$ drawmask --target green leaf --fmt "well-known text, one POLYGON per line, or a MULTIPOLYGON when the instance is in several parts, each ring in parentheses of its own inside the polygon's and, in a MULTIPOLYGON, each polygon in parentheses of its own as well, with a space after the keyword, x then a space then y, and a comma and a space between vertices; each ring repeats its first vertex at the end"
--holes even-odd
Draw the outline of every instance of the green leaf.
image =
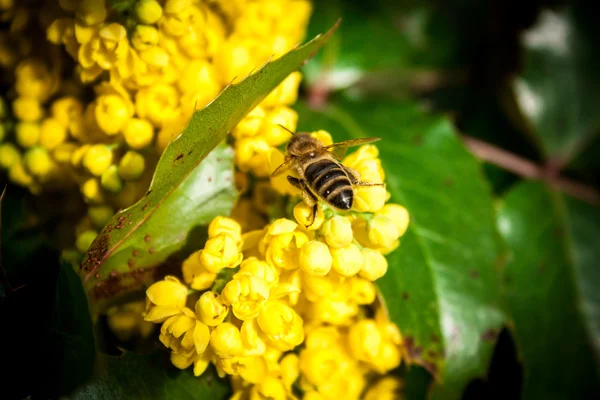
POLYGON ((524 366, 524 378, 523 399, 536 399, 595 398, 600 391, 598 368, 593 354, 600 355, 600 295, 597 289, 600 282, 600 271, 597 264, 600 259, 600 210, 552 191, 538 183, 521 183, 507 194, 498 217, 499 227, 512 252, 504 274, 505 287, 513 329, 524 366))
POLYGON ((596 67, 599 61, 596 49, 597 38, 600 31, 595 16, 583 7, 574 6, 556 11, 542 10, 535 25, 521 36, 524 49, 524 70, 514 85, 517 102, 533 135, 541 151, 546 157, 562 165, 566 164, 585 148, 590 141, 600 132, 600 115, 597 111, 600 106, 600 73, 596 67))
POLYGON ((91 376, 96 354, 93 327, 88 307, 87 299, 80 280, 70 263, 63 261, 59 273, 56 291, 55 307, 49 333, 49 360, 52 360, 52 368, 48 373, 55 378, 50 380, 57 394, 66 394, 71 392, 80 384, 91 376))
POLYGON ((241 82, 229 86, 207 107, 195 113, 181 135, 169 144, 158 163, 149 190, 142 199, 130 207, 117 213, 97 237, 86 255, 79 272, 94 309, 102 311, 115 296, 141 289, 145 282, 154 280, 153 275, 164 275, 165 271, 155 268, 161 265, 176 265, 179 258, 177 254, 188 243, 194 248, 200 248, 206 225, 215 215, 228 215, 235 199, 235 191, 232 178, 233 168, 231 151, 222 147, 211 152, 237 123, 292 72, 296 70, 322 46, 334 32, 336 25, 324 35, 318 36, 310 42, 267 64, 241 82))
POLYGON ((410 362, 421 364, 438 379, 432 390, 432 398, 458 399, 469 381, 486 373, 496 338, 504 322, 504 314, 501 308, 498 271, 503 261, 504 252, 495 224, 495 218, 489 186, 484 180, 480 165, 461 144, 451 123, 447 118, 428 116, 411 103, 355 101, 339 99, 319 112, 301 108, 301 126, 303 130, 320 128, 329 130, 336 140, 370 136, 383 137, 378 145, 391 201, 405 205, 411 216, 411 224, 398 249, 388 256, 389 266, 387 274, 377 282, 383 294, 392 320, 398 324, 404 338, 410 362))
POLYGON ((199 377, 194 376, 191 368, 181 371, 176 369, 169 361, 167 352, 160 351, 146 355, 138 355, 131 353, 126 353, 120 357, 113 357, 105 356, 100 360, 103 365, 102 371, 99 375, 80 387, 70 398, 74 400, 86 399, 101 400, 111 400, 130 399, 134 400, 149 399, 174 399, 181 400, 208 399, 223 400, 227 398, 230 393, 229 383, 217 376, 215 369, 211 366, 199 377))

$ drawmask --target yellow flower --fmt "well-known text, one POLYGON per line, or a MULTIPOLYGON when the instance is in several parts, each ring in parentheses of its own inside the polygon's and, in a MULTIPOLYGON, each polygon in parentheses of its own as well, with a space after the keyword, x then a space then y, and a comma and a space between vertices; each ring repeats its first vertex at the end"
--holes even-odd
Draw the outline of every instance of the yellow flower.
POLYGON ((159 3, 155 0, 142 0, 136 4, 135 8, 136 14, 140 22, 144 24, 153 24, 159 21, 162 16, 162 9, 159 3))
POLYGON ((257 318, 257 321, 262 331, 269 340, 269 345, 281 351, 286 351, 291 350, 302 343, 304 339, 303 320, 291 307, 280 301, 274 300, 270 300, 264 304, 257 318))
POLYGON ((187 287, 181 283, 178 279, 172 276, 167 276, 164 280, 156 282, 147 289, 146 294, 146 315, 145 320, 157 323, 165 321, 169 317, 182 313, 187 299, 187 287))
POLYGON ((88 207, 88 215, 94 226, 98 229, 103 228, 114 214, 114 210, 109 206, 103 205, 98 206, 92 206, 88 207))
POLYGON ((131 118, 133 109, 130 106, 127 99, 118 94, 104 94, 97 97, 95 102, 94 111, 95 119, 98 126, 102 131, 108 135, 114 135, 120 132, 127 121, 131 118))
POLYGON ((241 244, 241 234, 242 230, 240 224, 231 218, 221 216, 217 216, 210 223, 208 228, 208 232, 209 238, 213 238, 218 236, 224 234, 235 240, 238 245, 241 244))
POLYGON ((333 140, 331 136, 331 134, 326 131, 322 130, 318 130, 311 133, 312 137, 317 139, 318 140, 325 146, 327 146, 333 144, 333 140))
POLYGON ((83 196, 85 201, 89 204, 98 204, 104 202, 104 194, 99 180, 95 178, 89 178, 80 186, 80 190, 83 196))
POLYGON ((231 133, 236 139, 240 139, 244 137, 251 137, 257 135, 262 122, 266 114, 264 110, 261 106, 257 106, 250 111, 233 129, 231 133))
POLYGON ((26 152, 23 159, 25 166, 30 173, 37 178, 44 181, 48 176, 56 167, 55 163, 50 157, 48 153, 44 148, 38 147, 33 147, 26 152))
POLYGON ((269 164, 269 156, 271 151, 271 147, 262 137, 254 137, 250 138, 243 138, 235 142, 235 163, 243 172, 252 171, 257 177, 266 177, 270 175, 269 164))
POLYGON ((243 261, 243 254, 239 251, 238 246, 234 238, 225 234, 220 234, 207 241, 203 250, 200 256, 201 261, 204 267, 209 271, 215 273, 219 272, 222 268, 235 268, 243 261))
POLYGON ((342 282, 344 278, 339 275, 334 271, 330 271, 326 276, 320 276, 305 274, 302 277, 302 286, 303 294, 310 302, 320 301, 321 298, 326 297, 330 297, 336 295, 347 295, 343 287, 342 282))
POLYGON ((33 178, 25 169, 23 164, 20 159, 19 161, 14 163, 10 168, 9 173, 9 179, 14 183, 18 184, 22 186, 28 187, 33 184, 33 178))
POLYGON ((269 245, 266 252, 266 260, 273 266, 289 270, 295 269, 299 267, 298 259, 300 250, 309 239, 305 233, 298 231, 285 233, 275 236, 269 245))
POLYGON ((196 303, 195 308, 196 314, 203 323, 209 326, 215 326, 223 322, 229 311, 228 305, 223 302, 223 299, 220 294, 211 291, 207 291, 202 294, 196 303))
POLYGON ((359 272, 359 276, 360 276, 371 281, 374 281, 382 277, 387 271, 388 267, 388 263, 385 257, 381 253, 380 251, 374 249, 364 248, 362 250, 364 260, 364 264, 362 268, 359 272))
POLYGON ((342 276, 348 277, 357 274, 362 268, 364 264, 363 256, 359 248, 354 244, 350 244, 340 248, 332 248, 331 251, 333 258, 333 269, 342 276))
POLYGON ((106 12, 105 0, 82 0, 77 8, 76 14, 78 19, 87 25, 94 25, 103 22, 106 17, 107 10, 106 12))
POLYGON ((392 203, 384 205, 376 214, 377 215, 386 217, 392 221, 397 227, 399 236, 403 236, 406 231, 409 223, 410 218, 407 209, 397 204, 390 204, 392 203))
POLYGON ((143 88, 136 93, 135 100, 135 105, 136 111, 139 117, 147 120, 157 127, 161 127, 164 122, 171 120, 179 116, 179 95, 173 86, 163 83, 157 84, 143 88))
POLYGON ((292 134, 288 131, 295 132, 298 118, 297 112, 288 107, 278 107, 270 111, 269 111, 263 120, 260 129, 260 136, 271 146, 278 146, 290 140, 292 134), (285 130, 282 126, 286 128, 285 130))
POLYGON ((159 33, 157 29, 153 26, 141 25, 137 25, 133 33, 132 40, 132 45, 138 50, 144 50, 157 45, 159 42, 159 33))
POLYGON ((317 213, 313 218, 313 207, 307 205, 303 202, 300 202, 294 207, 293 212, 294 217, 300 226, 306 227, 310 231, 319 229, 323 225, 324 219, 324 214, 321 207, 317 207, 317 213))
POLYGON ((217 274, 209 271, 202 263, 200 257, 202 250, 200 250, 190 255, 182 264, 182 272, 184 277, 184 281, 194 289, 197 290, 204 290, 210 288, 214 284, 217 274))
POLYGON ((15 88, 18 95, 22 96, 35 98, 44 101, 53 93, 56 88, 57 80, 53 78, 52 74, 44 63, 40 63, 40 60, 36 60, 31 58, 26 58, 17 65, 14 72, 15 76, 15 88))
POLYGON ((258 315, 261 309, 269 297, 269 288, 267 284, 263 279, 253 276, 244 274, 240 275, 236 274, 235 278, 228 282, 222 292, 223 300, 225 304, 231 305, 234 315, 241 320, 253 319, 258 315))
POLYGON ((37 121, 41 119, 43 115, 43 110, 41 104, 39 100, 33 97, 28 97, 22 96, 15 99, 12 104, 13 106, 13 113, 19 120, 27 122, 32 122, 37 121))
POLYGON ((345 247, 351 244, 353 239, 353 233, 351 223, 348 219, 341 216, 336 215, 324 222, 321 232, 327 242, 328 245, 334 248, 338 248, 345 247))
POLYGON ((112 333, 113 333, 122 341, 127 341, 138 335, 144 338, 148 337, 154 329, 155 325, 149 322, 143 320, 142 313, 144 309, 144 301, 136 301, 134 302, 130 302, 123 305, 111 307, 107 312, 107 323, 112 333))
POLYGON ((237 276, 248 275, 263 279, 270 289, 274 287, 278 282, 279 276, 278 272, 275 267, 271 266, 266 261, 259 260, 255 257, 247 258, 241 263, 239 272, 234 276, 234 278, 237 276))
POLYGON ((113 159, 112 150, 108 146, 102 145, 92 145, 86 152, 83 158, 83 164, 88 171, 93 175, 97 176, 101 176, 111 164, 113 159))
POLYGON ((183 370, 194 364, 194 368, 193 371, 195 376, 200 376, 207 368, 210 363, 210 359, 212 355, 210 351, 206 351, 200 355, 194 352, 190 354, 171 352, 171 363, 176 367, 183 370))
POLYGON ((70 128, 73 121, 81 118, 83 113, 83 106, 80 100, 75 97, 69 96, 65 96, 53 101, 51 108, 51 113, 54 119, 64 126, 66 128, 70 128))
POLYGON ((260 355, 264 354, 266 350, 266 346, 265 342, 261 337, 261 332, 256 319, 248 319, 243 322, 240 332, 243 345, 243 351, 245 355, 260 355))
POLYGON ((300 253, 299 260, 300 266, 304 272, 313 275, 324 276, 330 271, 333 261, 331 254, 327 245, 321 242, 313 240, 306 243, 303 246, 300 253))
POLYGON ((282 105, 290 106, 296 102, 298 93, 298 88, 302 79, 302 74, 297 71, 292 73, 266 97, 261 104, 265 107, 274 107, 282 105))
POLYGON ((360 212, 375 212, 381 209, 385 203, 387 195, 385 187, 381 186, 371 186, 369 187, 354 187, 354 194, 353 209, 360 212))
POLYGON ((40 124, 33 122, 21 122, 16 124, 15 130, 16 138, 17 142, 21 147, 26 148, 34 146, 39 143, 40 131, 40 124))
POLYGON ((221 90, 221 86, 217 80, 217 74, 213 66, 208 62, 204 60, 193 60, 184 69, 180 78, 177 82, 179 88, 182 93, 186 93, 190 96, 188 100, 189 103, 195 103, 196 108, 202 108, 218 95, 221 90))
POLYGON ((385 174, 378 157, 379 151, 375 145, 363 145, 355 152, 345 157, 343 161, 343 164, 359 172, 361 180, 376 183, 384 182, 385 174))
POLYGON ((123 136, 128 146, 133 149, 141 149, 150 145, 154 137, 154 128, 148 121, 136 118, 130 118, 125 124, 123 128, 123 136))
POLYGON ((208 346, 210 338, 210 331, 208 326, 197 320, 195 315, 189 308, 183 308, 181 313, 170 317, 162 324, 159 340, 168 348, 177 353, 192 354, 190 353, 202 354, 208 346))
POLYGON ((250 391, 250 400, 262 400, 266 399, 275 400, 285 400, 289 399, 288 393, 282 381, 272 376, 266 376, 263 381, 254 385, 250 391))
POLYGON ((349 348, 352 355, 358 360, 368 362, 373 362, 378 354, 382 340, 381 335, 374 321, 372 320, 361 320, 350 327, 348 338, 349 348))
POLYGON ((11 168, 14 164, 20 163, 21 157, 20 153, 16 146, 11 143, 4 143, 0 145, 0 167, 7 169, 11 168))
POLYGON ((289 390, 296 381, 300 374, 299 367, 299 359, 297 354, 293 353, 288 353, 281 359, 280 364, 281 374, 282 380, 286 388, 289 390))
POLYGON ((244 348, 239 329, 234 325, 228 322, 224 322, 215 327, 210 336, 210 344, 212 349, 217 356, 223 358, 229 358, 242 355, 244 348))
POLYGON ((376 215, 367 223, 368 231, 368 238, 372 246, 387 250, 394 248, 397 244, 396 243, 400 235, 397 227, 391 219, 381 215, 376 215))
POLYGON ((377 293, 375 286, 371 281, 354 276, 347 281, 349 285, 349 299, 355 303, 361 305, 369 305, 373 303, 376 299, 377 293))
POLYGON ((57 119, 53 118, 47 118, 42 121, 40 128, 40 136, 39 141, 41 146, 49 150, 51 150, 55 148, 62 143, 67 139, 67 131, 65 126, 60 123, 57 119))
POLYGON ((123 182, 119 176, 119 171, 117 165, 110 165, 103 173, 101 177, 101 184, 102 188, 112 193, 119 193, 123 188, 123 182))
POLYGON ((121 178, 125 180, 130 181, 139 179, 142 175, 144 171, 145 167, 145 160, 143 156, 139 153, 134 151, 129 151, 120 159, 118 167, 118 173, 121 178))
POLYGON ((403 383, 398 377, 392 376, 385 376, 379 380, 373 385, 369 388, 365 394, 364 400, 394 400, 402 397, 400 391, 403 387, 403 383))

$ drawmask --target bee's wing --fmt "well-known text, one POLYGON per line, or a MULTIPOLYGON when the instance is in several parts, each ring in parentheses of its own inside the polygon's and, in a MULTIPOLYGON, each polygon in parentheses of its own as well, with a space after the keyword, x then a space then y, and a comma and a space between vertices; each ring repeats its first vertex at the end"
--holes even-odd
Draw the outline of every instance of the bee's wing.
POLYGON ((350 147, 361 145, 374 142, 381 140, 381 138, 377 137, 373 137, 371 138, 365 138, 350 140, 334 143, 325 147, 325 149, 331 152, 336 158, 341 159, 344 157, 347 150, 350 147))
POLYGON ((290 167, 293 163, 293 159, 289 158, 286 158, 283 163, 276 168, 271 174, 271 178, 272 177, 279 175, 286 169, 290 167))

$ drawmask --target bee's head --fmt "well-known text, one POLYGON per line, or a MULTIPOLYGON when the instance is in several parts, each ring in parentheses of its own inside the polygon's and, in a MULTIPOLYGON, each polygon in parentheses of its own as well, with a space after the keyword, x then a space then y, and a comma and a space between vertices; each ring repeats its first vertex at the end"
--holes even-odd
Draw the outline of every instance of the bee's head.
POLYGON ((296 133, 290 140, 287 146, 287 152, 290 157, 295 158, 300 158, 308 156, 312 154, 315 155, 322 151, 323 147, 322 143, 318 140, 314 138, 307 133, 296 133))

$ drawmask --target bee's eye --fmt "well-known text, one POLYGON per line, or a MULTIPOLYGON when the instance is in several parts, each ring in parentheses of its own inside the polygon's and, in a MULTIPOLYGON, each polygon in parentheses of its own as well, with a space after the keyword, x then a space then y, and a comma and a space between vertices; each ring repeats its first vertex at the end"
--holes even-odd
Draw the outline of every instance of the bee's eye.
POLYGON ((314 152, 310 152, 309 155, 312 159, 313 158, 315 157, 315 153, 314 152))

